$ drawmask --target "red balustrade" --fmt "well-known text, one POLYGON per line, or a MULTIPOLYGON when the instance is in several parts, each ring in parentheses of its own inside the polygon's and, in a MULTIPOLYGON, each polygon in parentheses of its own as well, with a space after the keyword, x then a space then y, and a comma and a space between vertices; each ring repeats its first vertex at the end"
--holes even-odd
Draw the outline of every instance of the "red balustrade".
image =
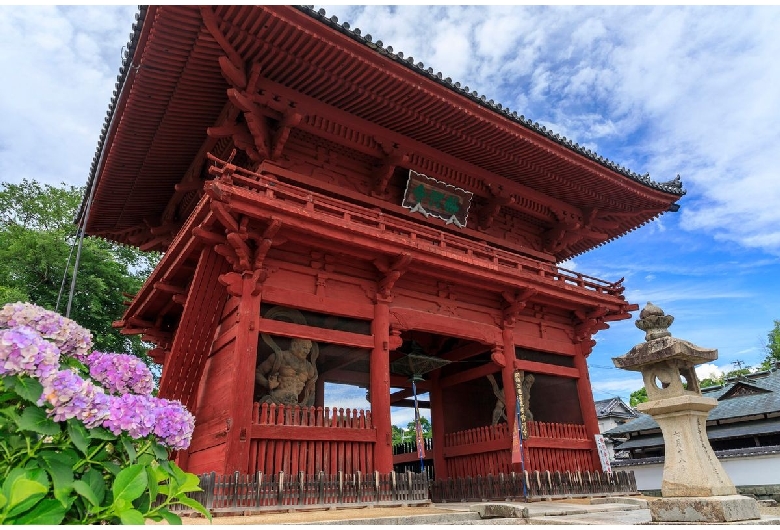
POLYGON ((340 472, 351 474, 356 472, 373 473, 373 446, 376 442, 376 432, 372 425, 370 411, 353 409, 291 406, 255 403, 253 409, 250 449, 250 474, 260 472, 267 474, 285 473, 294 475, 301 472, 311 475, 321 472, 332 474, 340 472))
MULTIPOLYGON (((589 439, 584 425, 538 422, 528 422, 528 437, 523 444, 525 464, 525 470, 572 471, 594 471, 592 453, 594 442, 589 439)), ((513 469, 511 461, 511 442, 512 434, 505 423, 492 426, 487 426, 446 434, 444 438, 445 447, 444 452, 448 476, 459 477, 504 473, 511 473, 513 469)))
POLYGON ((389 237, 395 238, 400 237, 413 241, 418 245, 425 242, 429 250, 446 254, 485 262, 489 266, 543 278, 545 282, 562 283, 595 292, 618 296, 625 290, 622 281, 610 282, 555 266, 521 254, 500 249, 484 243, 429 227, 371 208, 362 206, 315 192, 284 182, 278 178, 295 180, 300 176, 270 163, 263 163, 256 173, 232 166, 226 166, 223 161, 208 155, 215 162, 214 175, 222 174, 222 167, 228 167, 233 185, 257 192, 265 198, 336 218, 339 222, 381 231, 389 237))

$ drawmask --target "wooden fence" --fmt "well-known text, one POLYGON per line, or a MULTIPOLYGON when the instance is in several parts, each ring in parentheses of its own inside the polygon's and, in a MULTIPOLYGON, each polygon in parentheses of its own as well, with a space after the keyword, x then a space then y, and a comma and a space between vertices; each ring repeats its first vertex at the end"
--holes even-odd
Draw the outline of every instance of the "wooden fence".
POLYGON ((301 473, 312 476, 321 472, 327 475, 335 475, 340 472, 349 475, 359 472, 364 474, 373 472, 373 449, 376 442, 376 431, 371 424, 371 412, 353 409, 291 406, 254 403, 250 448, 250 474, 261 473, 268 475, 282 473, 289 476, 301 473))
MULTIPOLYGON (((237 472, 231 475, 206 474, 199 476, 202 491, 187 495, 204 505, 212 514, 229 512, 244 513, 298 509, 374 506, 408 504, 429 504, 429 481, 425 475, 410 473, 399 474, 395 473, 345 474, 340 472, 334 475, 319 473, 313 476, 300 473, 291 476, 281 473, 274 475, 255 474, 243 475, 237 472)), ((175 505, 174 510, 180 512, 188 512, 192 510, 184 505, 175 505)))
POLYGON ((601 495, 625 495, 637 493, 635 477, 632 471, 619 471, 610 473, 592 472, 543 472, 535 471, 531 472, 455 478, 434 481, 431 485, 431 498, 433 502, 451 502, 501 500, 537 500, 549 498, 601 495))
MULTIPOLYGON (((569 471, 597 471, 593 454, 595 442, 589 439, 584 425, 541 422, 528 422, 528 438, 523 441, 525 464, 525 470, 531 471, 544 470, 564 472, 569 471)), ((507 474, 516 470, 511 461, 511 434, 506 423, 492 425, 446 434, 444 438, 444 454, 448 476, 453 477, 481 476, 507 474)), ((413 461, 410 456, 404 456, 405 450, 394 450, 394 463, 399 464, 413 461)), ((410 445, 408 453, 416 452, 416 447, 410 445)), ((426 447, 427 453, 432 453, 433 447, 426 447)))

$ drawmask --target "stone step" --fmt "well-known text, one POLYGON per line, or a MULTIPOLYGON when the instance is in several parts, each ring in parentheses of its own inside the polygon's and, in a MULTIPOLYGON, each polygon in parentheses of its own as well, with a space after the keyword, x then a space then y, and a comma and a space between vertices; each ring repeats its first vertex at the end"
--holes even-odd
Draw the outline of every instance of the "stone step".
POLYGON ((478 512, 462 511, 460 512, 433 514, 426 514, 406 516, 394 516, 370 518, 351 519, 334 521, 324 521, 310 524, 325 525, 335 524, 362 525, 422 525, 445 524, 472 524, 480 519, 478 512))

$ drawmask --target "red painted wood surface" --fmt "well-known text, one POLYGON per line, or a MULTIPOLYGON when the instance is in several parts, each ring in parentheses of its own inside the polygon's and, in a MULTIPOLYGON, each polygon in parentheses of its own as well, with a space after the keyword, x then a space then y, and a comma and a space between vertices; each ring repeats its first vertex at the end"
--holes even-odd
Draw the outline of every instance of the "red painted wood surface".
POLYGON ((340 471, 346 473, 371 473, 375 470, 374 461, 374 447, 377 434, 372 422, 371 412, 353 409, 291 406, 254 403, 252 429, 250 435, 249 468, 250 472, 297 474, 303 472, 310 475, 321 472, 334 474, 340 471))
POLYGON ((376 471, 383 473, 391 472, 393 468, 392 451, 392 432, 390 410, 390 374, 389 370, 390 354, 390 330, 389 303, 385 300, 378 299, 375 308, 375 313, 371 329, 374 336, 374 346, 372 351, 369 365, 370 373, 370 383, 369 390, 374 424, 377 430, 377 435, 373 458, 376 471))
MULTIPOLYGON (((514 470, 511 461, 511 432, 506 422, 493 426, 486 426, 445 435, 445 446, 443 453, 446 460, 446 474, 451 477, 460 477, 504 473, 510 473, 514 470)), ((579 425, 538 422, 528 422, 529 437, 524 441, 525 469, 529 471, 540 470, 558 471, 597 470, 601 468, 594 466, 590 455, 595 447, 595 442, 588 438, 585 426, 579 425)))

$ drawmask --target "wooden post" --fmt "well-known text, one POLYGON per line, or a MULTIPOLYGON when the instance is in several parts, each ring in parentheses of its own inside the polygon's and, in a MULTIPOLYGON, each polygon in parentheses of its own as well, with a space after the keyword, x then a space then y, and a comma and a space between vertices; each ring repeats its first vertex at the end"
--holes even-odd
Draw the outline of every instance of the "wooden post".
POLYGON ((445 416, 442 390, 438 383, 441 371, 441 368, 430 373, 431 388, 429 392, 431 411, 431 418, 434 470, 436 479, 445 479, 449 476, 447 471, 446 460, 444 457, 445 435, 445 431, 444 420, 445 416))
POLYGON ((505 400, 505 411, 510 434, 515 427, 516 394, 515 389, 514 374, 515 366, 514 362, 516 358, 514 340, 514 332, 511 326, 505 326, 502 332, 503 345, 504 365, 501 372, 503 389, 505 400))
POLYGON ((378 295, 371 329, 374 337, 374 347, 371 353, 370 366, 370 399, 372 415, 372 421, 377 433, 377 438, 374 448, 374 468, 381 473, 387 473, 393 471, 392 446, 392 436, 390 410, 390 378, 389 367, 390 333, 389 301, 385 298, 378 295))
POLYGON ((315 389, 315 394, 314 407, 324 407, 324 400, 325 382, 321 375, 319 376, 316 382, 315 389))
POLYGON ((591 454, 591 459, 596 470, 601 470, 601 464, 595 444, 595 435, 600 433, 599 429, 595 405, 590 384, 589 373, 583 346, 582 342, 578 346, 576 355, 574 357, 575 368, 579 371, 580 376, 577 380, 577 391, 584 423, 588 438, 592 445, 591 454))
POLYGON ((239 471, 243 473, 248 473, 251 424, 252 402, 255 383, 255 367, 257 363, 258 326, 261 298, 257 275, 247 270, 241 275, 240 284, 241 291, 239 306, 236 314, 237 328, 234 350, 235 365, 232 374, 233 385, 229 408, 232 416, 232 424, 227 434, 227 445, 225 455, 225 472, 239 471))

